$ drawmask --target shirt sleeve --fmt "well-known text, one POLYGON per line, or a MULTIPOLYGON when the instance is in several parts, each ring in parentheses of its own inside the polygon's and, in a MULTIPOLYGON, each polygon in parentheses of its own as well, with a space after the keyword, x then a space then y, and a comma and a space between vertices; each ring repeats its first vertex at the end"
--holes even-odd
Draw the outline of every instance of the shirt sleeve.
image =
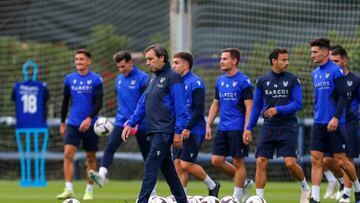
POLYGON ((134 112, 130 117, 127 122, 127 126, 128 125, 132 127, 136 127, 134 126, 139 123, 145 116, 146 104, 146 95, 147 94, 143 93, 139 100, 138 100, 136 108, 134 112))
POLYGON ((248 125, 246 128, 248 130, 252 130, 253 128, 256 124, 263 106, 263 94, 262 90, 258 87, 256 87, 255 90, 255 94, 254 101, 250 115, 250 117, 248 125))
POLYGON ((176 74, 176 75, 173 76, 170 86, 170 95, 174 103, 175 119, 175 125, 174 129, 176 134, 181 134, 182 131, 185 127, 187 123, 187 117, 186 102, 185 87, 183 82, 180 76, 176 74))
POLYGON ((190 130, 203 118, 204 114, 205 93, 204 88, 196 88, 196 89, 192 91, 192 107, 191 105, 192 111, 192 116, 190 120, 187 125, 186 129, 190 130))

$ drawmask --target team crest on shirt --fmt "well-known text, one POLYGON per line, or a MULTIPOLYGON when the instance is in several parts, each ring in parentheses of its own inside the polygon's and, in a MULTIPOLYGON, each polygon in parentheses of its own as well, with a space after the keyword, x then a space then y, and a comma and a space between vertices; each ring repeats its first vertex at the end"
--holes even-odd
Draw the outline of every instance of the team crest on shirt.
POLYGON ((318 76, 316 73, 314 77, 316 80, 318 76))
POLYGON ((75 78, 73 81, 73 84, 76 84, 77 80, 75 78))
POLYGON ((234 87, 239 83, 237 81, 233 81, 232 86, 234 87))
POLYGON ((200 87, 201 83, 198 79, 197 83, 200 87))
POLYGON ((131 85, 135 85, 136 81, 137 80, 131 80, 130 84, 131 82, 131 85))
POLYGON ((221 86, 224 86, 224 82, 223 83, 222 81, 221 86))
POLYGON ((160 83, 163 83, 164 82, 166 78, 165 77, 161 77, 160 79, 160 83))
POLYGON ((227 85, 226 83, 226 87, 229 87, 228 83, 227 85))
POLYGON ((266 85, 269 86, 270 85, 270 81, 266 81, 266 85))
POLYGON ((325 77, 328 78, 329 78, 330 74, 330 72, 326 72, 325 77))
POLYGON ((88 85, 91 85, 92 81, 93 80, 88 80, 86 81, 88 85))
POLYGON ((188 89, 188 85, 186 83, 185 88, 186 91, 188 89))
POLYGON ((288 86, 288 81, 283 81, 283 86, 286 87, 288 86))
POLYGON ((350 88, 352 86, 353 82, 354 81, 349 80, 348 82, 347 80, 347 84, 350 88))
POLYGON ((119 86, 121 84, 121 80, 119 80, 118 83, 119 86))

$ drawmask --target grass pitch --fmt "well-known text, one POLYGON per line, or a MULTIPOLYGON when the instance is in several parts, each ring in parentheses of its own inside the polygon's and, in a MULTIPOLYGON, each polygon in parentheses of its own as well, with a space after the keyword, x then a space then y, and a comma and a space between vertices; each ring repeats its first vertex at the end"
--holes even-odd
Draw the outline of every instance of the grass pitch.
MULTIPOLYGON (((0 203, 62 203, 55 198, 57 194, 61 193, 64 187, 64 181, 48 181, 48 186, 43 188, 23 188, 19 187, 19 181, 0 181, 0 203)), ((74 181, 74 189, 76 194, 76 198, 82 202, 97 203, 134 203, 138 195, 141 185, 141 181, 108 181, 102 189, 95 186, 94 195, 94 200, 88 201, 82 201, 82 197, 84 193, 86 182, 84 181, 74 181)), ((265 198, 268 203, 295 203, 299 202, 300 189, 298 184, 295 182, 271 182, 266 184, 265 193, 265 198)), ((188 195, 198 195, 207 196, 207 191, 205 185, 199 181, 190 181, 188 187, 188 195)), ((229 181, 220 181, 221 186, 219 198, 233 194, 233 183, 229 181)), ((170 191, 165 181, 159 181, 157 187, 158 195, 166 197, 170 195, 170 191)), ((325 203, 338 202, 334 200, 322 200, 320 202, 325 203)), ((322 184, 321 194, 325 193, 326 184, 322 184)), ((255 194, 255 187, 250 192, 250 194, 255 194)))

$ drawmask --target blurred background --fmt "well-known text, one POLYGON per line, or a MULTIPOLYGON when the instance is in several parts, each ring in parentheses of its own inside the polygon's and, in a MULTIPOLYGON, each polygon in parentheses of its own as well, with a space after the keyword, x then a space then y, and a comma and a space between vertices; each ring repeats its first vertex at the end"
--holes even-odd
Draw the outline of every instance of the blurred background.
MULTIPOLYGON (((347 49, 350 59, 350 70, 356 73, 360 70, 360 1, 352 0, 291 0, 169 0, 77 0, 73 1, 63 0, 13 0, 0 2, 0 160, 0 179, 20 179, 20 165, 17 145, 15 139, 15 107, 10 98, 14 82, 24 80, 22 73, 22 65, 28 60, 34 60, 39 66, 39 80, 47 83, 50 91, 50 99, 48 105, 48 113, 50 136, 47 150, 46 167, 46 179, 62 179, 62 160, 63 144, 58 128, 62 98, 64 76, 74 70, 73 58, 76 48, 87 48, 93 55, 92 70, 100 74, 104 80, 105 96, 101 116, 114 117, 116 112, 116 101, 114 80, 118 73, 112 59, 113 53, 124 49, 132 52, 136 65, 148 72, 143 57, 143 50, 151 44, 160 43, 167 47, 171 55, 178 51, 190 51, 195 58, 194 72, 204 79, 207 87, 206 108, 207 113, 214 96, 214 84, 216 79, 222 72, 218 70, 219 57, 223 48, 236 47, 241 50, 240 70, 249 76, 254 84, 257 78, 271 68, 267 57, 271 50, 277 47, 287 48, 290 52, 290 63, 289 70, 299 76, 303 87, 304 104, 302 111, 297 114, 302 125, 299 138, 299 161, 305 169, 306 175, 310 175, 309 167, 308 146, 311 121, 313 114, 313 100, 311 80, 311 73, 316 65, 311 63, 309 41, 319 37, 328 37, 333 44, 340 44, 347 49)), ((142 175, 142 161, 136 143, 133 139, 130 143, 121 146, 110 171, 110 179, 140 179, 142 175), (122 152, 136 153, 131 155, 122 152)), ((269 180, 292 180, 286 169, 275 159, 268 173, 269 180)), ((204 142, 200 162, 209 170, 211 175, 222 178, 222 174, 211 168, 210 162, 211 142, 204 142)), ((84 158, 78 155, 76 163, 80 170, 76 171, 76 178, 84 178, 84 158)), ((254 142, 251 146, 252 155, 247 161, 249 176, 254 177, 254 142)), ((104 149, 107 139, 102 137, 100 151, 104 149)))

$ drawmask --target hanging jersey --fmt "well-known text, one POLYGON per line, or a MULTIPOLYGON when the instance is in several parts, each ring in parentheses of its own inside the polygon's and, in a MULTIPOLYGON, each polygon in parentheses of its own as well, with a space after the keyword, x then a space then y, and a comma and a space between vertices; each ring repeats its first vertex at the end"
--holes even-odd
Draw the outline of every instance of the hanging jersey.
POLYGON ((37 81, 27 80, 29 81, 17 82, 14 87, 12 95, 12 100, 15 101, 16 107, 16 128, 47 128, 46 117, 46 103, 49 97, 49 95, 46 83, 41 82, 37 81))
POLYGON ((347 124, 353 120, 357 120, 360 119, 359 111, 360 91, 360 79, 358 76, 351 72, 345 76, 345 84, 346 84, 344 88, 346 92, 347 98, 346 114, 346 118, 345 119, 347 124))
MULTIPOLYGON (((312 76, 314 91, 315 102, 314 107, 315 105, 314 114, 314 123, 321 124, 327 124, 332 118, 335 114, 336 110, 336 106, 339 96, 336 91, 335 80, 339 78, 344 76, 343 72, 341 67, 329 60, 328 62, 323 65, 319 66, 312 72, 312 76)), ((345 123, 345 116, 343 113, 339 118, 339 123, 345 123)))
MULTIPOLYGON (((135 65, 133 69, 126 77, 122 74, 117 76, 115 84, 116 85, 117 103, 118 104, 116 117, 115 124, 117 126, 122 126, 130 117, 134 112, 136 108, 137 102, 139 100, 145 89, 148 78, 147 74, 139 70, 135 65)), ((145 123, 145 119, 143 119, 139 126, 139 129, 145 131, 146 129, 145 123)))
MULTIPOLYGON (((97 95, 103 94, 102 87, 101 91, 97 92, 95 88, 99 85, 103 86, 102 85, 103 82, 101 77, 97 74, 91 71, 85 75, 81 75, 77 72, 72 73, 67 75, 64 82, 66 87, 64 90, 64 94, 70 94, 71 98, 70 116, 68 118, 67 124, 72 125, 79 126, 82 122, 85 119, 89 116, 93 109, 94 101, 93 103, 93 98, 97 95)), ((97 115, 92 120, 92 127, 97 119, 97 115)))
POLYGON ((245 115, 246 111, 245 107, 244 100, 253 99, 252 86, 249 78, 244 74, 239 71, 235 75, 230 77, 225 74, 219 77, 216 82, 215 91, 215 99, 219 100, 220 121, 218 128, 219 130, 223 131, 244 130, 245 115))

